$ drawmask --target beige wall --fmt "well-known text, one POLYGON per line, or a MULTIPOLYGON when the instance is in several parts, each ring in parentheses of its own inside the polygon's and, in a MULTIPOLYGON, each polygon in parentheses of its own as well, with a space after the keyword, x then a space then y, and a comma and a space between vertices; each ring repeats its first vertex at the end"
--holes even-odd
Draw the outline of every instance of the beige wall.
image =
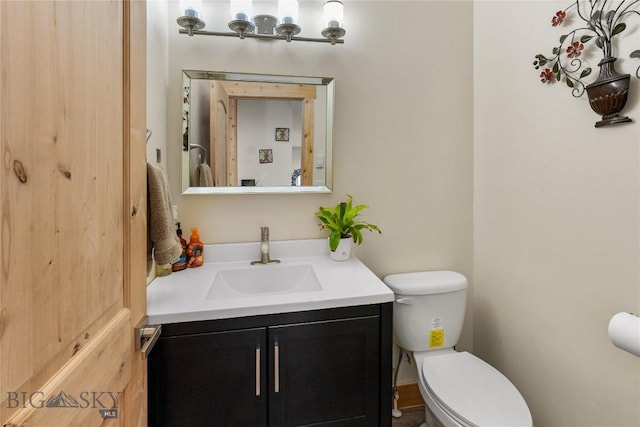
POLYGON ((148 2, 147 14, 147 128, 153 132, 147 144, 147 160, 156 163, 156 150, 159 149, 161 153, 161 163, 167 167, 167 138, 166 115, 166 101, 168 66, 168 47, 167 43, 168 33, 167 23, 168 6, 166 2, 158 1, 148 2))
MULTIPOLYGON (((167 151, 171 186, 184 228, 198 225, 207 243, 257 240, 259 225, 269 225, 273 240, 322 237, 312 214, 319 205, 335 204, 348 193, 372 207, 364 217, 384 228, 383 236, 366 236, 365 245, 357 248, 358 256, 378 275, 415 270, 449 268, 473 277, 473 317, 469 312, 461 349, 471 347, 472 323, 475 352, 505 373, 521 391, 531 408, 536 426, 640 426, 640 361, 611 346, 606 335, 607 320, 617 311, 640 312, 639 270, 640 126, 636 123, 594 130, 595 116, 584 99, 573 99, 565 87, 541 85, 531 64, 534 54, 548 51, 558 36, 549 25, 550 17, 568 2, 475 1, 473 13, 470 2, 421 1, 405 2, 355 1, 346 3, 347 43, 337 47, 307 43, 262 43, 252 40, 178 36, 174 25, 178 2, 169 2, 168 75, 151 96, 162 122, 166 108, 166 139, 180 145, 180 69, 192 68, 271 73, 336 76, 337 92, 333 195, 180 196, 180 149, 167 151)), ((226 3, 215 2, 221 12, 205 9, 209 28, 225 29, 226 3)), ((301 15, 319 20, 319 2, 302 2, 301 15)), ((640 121, 637 92, 631 96, 626 114, 640 121)), ((635 35, 621 39, 623 52, 634 50, 635 35)), ((624 55, 616 63, 629 73, 634 63, 624 55)), ((405 366, 400 382, 411 381, 414 375, 405 366)), ((160 62, 150 76, 166 74, 160 62)), ((307 22, 311 34, 320 31, 307 22)))
MULTIPOLYGON (((259 226, 269 226, 271 239, 276 240, 324 237, 313 214, 319 206, 336 204, 350 193, 356 202, 371 206, 362 216, 382 228, 383 235, 366 235, 364 244, 356 249, 357 254, 380 278, 391 273, 432 269, 452 269, 471 276, 472 200, 472 2, 347 1, 345 16, 347 30, 346 43, 338 46, 316 43, 288 43, 216 37, 189 37, 177 34, 177 2, 169 2, 169 63, 167 133, 170 147, 168 168, 172 193, 180 208, 179 216, 184 230, 198 225, 201 238, 207 243, 259 240, 259 226), (248 72, 333 76, 336 80, 336 113, 334 143, 334 193, 326 195, 181 196, 179 180, 181 69, 201 69, 248 72)), ((323 1, 304 1, 300 6, 305 34, 319 35, 323 1)), ((228 11, 228 2, 205 2, 205 18, 209 29, 225 30, 228 11)), ((461 348, 471 348, 471 316, 469 312, 461 348)), ((400 378, 411 378, 413 367, 408 367, 400 378)))
MULTIPOLYGON (((477 1, 473 3, 458 1, 347 1, 347 42, 342 47, 308 43, 261 43, 257 41, 176 35, 177 2, 169 2, 168 71, 165 88, 160 85, 149 101, 166 108, 166 138, 176 149, 167 151, 171 188, 185 229, 197 225, 206 243, 257 240, 260 225, 269 225, 274 240, 321 237, 312 213, 320 206, 337 203, 347 193, 371 207, 364 218, 383 227, 383 236, 365 236, 365 244, 357 249, 358 256, 379 276, 404 271, 449 268, 472 277, 473 299, 460 349, 471 348, 472 331, 475 352, 506 374, 518 386, 531 408, 536 426, 640 426, 640 361, 610 345, 605 330, 610 316, 618 311, 640 312, 639 270, 640 212, 640 126, 636 123, 594 130, 595 116, 584 99, 573 99, 565 87, 541 85, 531 64, 535 53, 548 51, 558 36, 548 23, 554 12, 567 6, 568 1, 477 1), (184 68, 291 74, 330 75, 337 79, 337 91, 334 174, 335 190, 333 195, 180 196, 180 70, 184 68)), ((227 3, 214 2, 219 11, 205 10, 208 28, 225 29, 227 3)), ((319 20, 321 2, 301 2, 301 15, 319 20)), ((627 114, 640 121, 636 79, 627 114)), ((636 48, 637 32, 621 41, 625 53, 636 48)), ((628 72, 635 62, 624 55, 617 63, 628 72)), ((401 382, 411 381, 414 375, 405 367, 401 373, 401 382)), ((303 25, 316 34, 320 27, 309 22, 303 25)))
MULTIPOLYGON (((565 8, 570 2, 526 1, 476 1, 474 8, 474 171, 474 348, 477 354, 505 373, 521 391, 533 412, 535 426, 640 426, 640 360, 612 346, 607 337, 607 321, 618 311, 640 312, 639 233, 639 178, 640 110, 638 104, 639 80, 633 77, 633 93, 626 111, 635 123, 597 129, 592 126, 598 118, 584 99, 574 99, 565 84, 542 85, 532 64, 535 53, 549 53, 563 31, 551 28, 550 21, 555 11, 565 8)), ((630 51, 638 48, 637 19, 634 32, 621 38, 619 68, 632 73, 640 61, 627 59, 630 51)))

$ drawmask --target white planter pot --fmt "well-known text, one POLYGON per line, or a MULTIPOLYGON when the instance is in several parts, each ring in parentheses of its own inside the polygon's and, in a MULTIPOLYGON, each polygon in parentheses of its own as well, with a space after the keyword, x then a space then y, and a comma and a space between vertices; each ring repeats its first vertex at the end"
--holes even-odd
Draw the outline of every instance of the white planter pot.
POLYGON ((344 261, 348 260, 351 256, 353 248, 353 238, 344 238, 340 240, 340 241, 338 246, 335 251, 330 251, 330 257, 335 261, 344 261))

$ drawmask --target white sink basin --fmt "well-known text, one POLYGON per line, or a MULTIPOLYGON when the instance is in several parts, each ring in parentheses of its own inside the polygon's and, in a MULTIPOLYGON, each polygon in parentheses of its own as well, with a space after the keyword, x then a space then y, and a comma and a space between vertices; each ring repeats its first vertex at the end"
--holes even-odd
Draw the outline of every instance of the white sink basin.
POLYGON ((343 262, 336 262, 330 259, 327 238, 271 242, 271 258, 281 260, 281 264, 258 265, 249 264, 260 257, 261 242, 233 243, 205 245, 205 264, 198 268, 193 268, 155 279, 147 288, 147 313, 151 324, 162 324, 232 318, 382 303, 394 301, 394 293, 356 257, 343 262))
POLYGON ((321 291, 322 288, 311 265, 306 264, 294 265, 284 265, 270 264, 268 265, 255 265, 245 268, 222 270, 218 271, 207 294, 206 299, 250 297, 260 295, 267 295, 321 291))

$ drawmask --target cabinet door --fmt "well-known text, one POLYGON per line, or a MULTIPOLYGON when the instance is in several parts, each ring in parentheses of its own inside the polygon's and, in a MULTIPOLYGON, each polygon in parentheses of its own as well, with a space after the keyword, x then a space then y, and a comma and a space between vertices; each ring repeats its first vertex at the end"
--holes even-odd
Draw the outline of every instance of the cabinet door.
POLYGON ((380 365, 379 316, 352 319, 296 324, 269 328, 270 370, 270 391, 269 418, 271 426, 301 426, 315 424, 326 426, 373 426, 379 424, 379 403, 380 365))
POLYGON ((252 329, 161 338, 151 354, 149 364, 150 426, 209 427, 266 426, 266 350, 266 328, 252 329))

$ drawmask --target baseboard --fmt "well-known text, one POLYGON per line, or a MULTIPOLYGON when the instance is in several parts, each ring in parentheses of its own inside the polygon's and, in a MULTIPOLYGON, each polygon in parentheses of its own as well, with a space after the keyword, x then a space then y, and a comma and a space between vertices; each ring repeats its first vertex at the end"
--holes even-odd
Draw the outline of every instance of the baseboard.
POLYGON ((399 394, 398 403, 398 409, 409 408, 424 405, 424 401, 420 393, 419 388, 417 383, 413 383, 411 384, 397 385, 398 396, 399 394))

